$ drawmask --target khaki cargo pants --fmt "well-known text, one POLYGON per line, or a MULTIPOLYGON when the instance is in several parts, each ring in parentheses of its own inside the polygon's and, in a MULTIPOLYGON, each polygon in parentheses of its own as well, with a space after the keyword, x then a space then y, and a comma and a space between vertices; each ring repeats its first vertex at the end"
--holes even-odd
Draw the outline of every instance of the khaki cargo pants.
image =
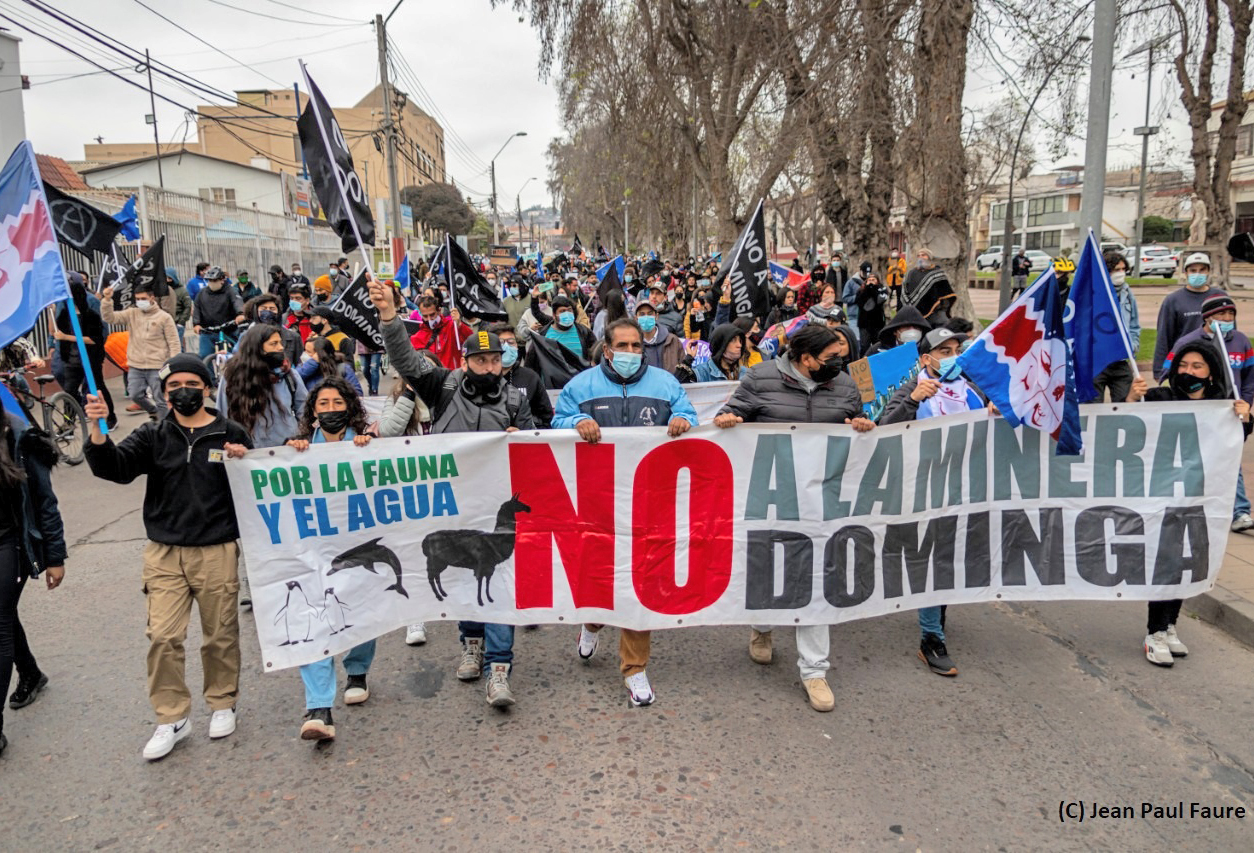
MULTIPOLYGON (((627 629, 620 629, 619 651, 620 659, 620 672, 625 678, 645 671, 650 656, 651 646, 651 633, 647 631, 638 631, 627 629)), ((605 626, 597 624, 586 624, 585 627, 590 631, 597 633, 605 626)))
POLYGON ((203 697, 212 711, 234 708, 236 704, 240 666, 238 607, 238 546, 236 542, 207 546, 174 546, 151 542, 144 549, 143 586, 147 601, 147 636, 150 642, 147 664, 149 698, 159 723, 174 723, 190 715, 191 697, 185 681, 185 642, 193 600, 197 604, 202 628, 203 697))

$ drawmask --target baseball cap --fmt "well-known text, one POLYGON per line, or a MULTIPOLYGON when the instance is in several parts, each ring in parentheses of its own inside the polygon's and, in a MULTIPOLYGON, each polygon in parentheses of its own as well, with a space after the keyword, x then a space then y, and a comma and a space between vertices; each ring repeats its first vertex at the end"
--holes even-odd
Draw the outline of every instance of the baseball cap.
POLYGON ((1211 267, 1211 262, 1208 254, 1204 252, 1194 252, 1185 258, 1183 265, 1186 269, 1189 265, 1202 264, 1209 268, 1211 267))
POLYGON ((942 327, 930 331, 921 338, 918 345, 919 354, 927 353, 949 340, 955 340, 961 342, 967 339, 967 335, 955 332, 947 328, 942 327))
POLYGON ((486 331, 480 331, 471 335, 463 344, 463 355, 468 356, 477 354, 496 353, 503 353, 503 348, 497 335, 486 331))

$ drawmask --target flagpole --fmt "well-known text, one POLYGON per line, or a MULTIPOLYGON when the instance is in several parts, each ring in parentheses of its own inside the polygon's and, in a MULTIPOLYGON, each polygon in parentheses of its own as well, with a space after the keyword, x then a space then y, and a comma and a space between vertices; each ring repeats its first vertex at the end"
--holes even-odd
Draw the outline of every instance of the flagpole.
MULTIPOLYGON (((355 218, 352 214, 343 177, 340 171, 334 167, 334 162, 332 168, 340 194, 345 214, 348 219, 363 259, 368 274, 371 281, 375 278, 370 256, 364 244, 355 218)), ((310 97, 310 100, 324 145, 329 153, 333 151, 324 120, 318 105, 319 98, 310 97)), ((304 62, 300 59, 299 63, 304 77, 311 93, 315 91, 304 62)), ((343 298, 342 292, 336 302, 343 298)))
MULTIPOLYGON (((78 351, 83 367, 84 375, 89 393, 93 396, 98 396, 99 393, 94 374, 94 368, 89 358, 77 310, 72 296, 64 301, 67 309, 75 336, 78 351)), ((101 418, 99 422, 99 429, 103 435, 108 435, 109 432, 106 419, 101 418)), ((99 342, 103 347, 103 341, 99 342)))
MULTIPOLYGON (((451 254, 451 235, 446 231, 445 250, 445 275, 446 281, 449 285, 452 307, 455 308, 456 304, 456 289, 455 278, 452 273, 451 254)), ((458 320, 453 320, 450 316, 456 348, 460 357, 460 351, 461 345, 458 330, 458 320)))

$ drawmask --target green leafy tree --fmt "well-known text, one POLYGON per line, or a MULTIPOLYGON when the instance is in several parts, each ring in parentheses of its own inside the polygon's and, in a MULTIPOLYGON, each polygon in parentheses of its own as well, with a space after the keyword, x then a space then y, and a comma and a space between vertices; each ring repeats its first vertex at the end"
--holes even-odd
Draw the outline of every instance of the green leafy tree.
POLYGON ((1148 215, 1143 218, 1143 238, 1145 242, 1160 242, 1170 240, 1174 232, 1174 221, 1161 216, 1148 215))
POLYGON ((437 231, 444 231, 456 235, 467 234, 475 223, 475 214, 467 204, 456 187, 450 184, 433 183, 421 186, 411 186, 403 188, 400 194, 402 202, 412 207, 414 216, 416 220, 437 231))

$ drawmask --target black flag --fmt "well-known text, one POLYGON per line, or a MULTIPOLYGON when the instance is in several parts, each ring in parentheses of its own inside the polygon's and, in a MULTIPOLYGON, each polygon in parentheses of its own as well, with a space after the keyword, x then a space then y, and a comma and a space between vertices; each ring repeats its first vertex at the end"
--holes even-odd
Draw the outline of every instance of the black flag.
POLYGON ((574 241, 570 250, 570 254, 577 257, 582 257, 584 253, 582 245, 577 233, 574 236, 574 241))
POLYGON ((731 297, 730 315, 733 320, 739 316, 749 316, 765 318, 770 309, 770 275, 765 249, 765 232, 761 199, 725 261, 715 282, 716 287, 724 274, 731 284, 731 297))
POLYGON ((475 318, 493 322, 506 320, 508 316, 501 304, 499 295, 478 272, 468 254, 451 236, 447 234, 445 245, 446 256, 445 275, 455 307, 463 317, 475 318))
POLYGON ((444 262, 444 258, 445 246, 442 244, 436 248, 428 262, 428 276, 433 276, 442 273, 441 267, 444 262))
POLYGON ((644 264, 641 270, 641 276, 646 281, 654 275, 659 274, 664 270, 665 264, 659 259, 651 259, 644 264))
POLYGON ((617 264, 611 263, 606 271, 606 273, 598 284, 597 293, 602 311, 606 308, 608 295, 615 290, 622 291, 622 285, 619 279, 617 269, 617 264))
POLYGON ((331 227, 341 238, 343 251, 347 253, 360 246, 372 246, 375 239, 375 228, 364 186, 355 171, 351 154, 335 117, 322 94, 305 71, 309 99, 297 122, 300 141, 314 188, 331 227))
POLYGON ((122 279, 133 293, 136 285, 140 285, 142 289, 148 289, 158 298, 167 296, 169 292, 164 263, 164 245, 165 235, 163 234, 127 268, 122 279))
POLYGON ((380 320, 378 312, 370 298, 365 269, 363 270, 351 284, 344 290, 336 301, 323 310, 341 331, 363 344, 376 350, 384 349, 380 320))
POLYGON ((52 222, 58 241, 91 259, 93 251, 108 255, 116 237, 121 230, 121 224, 110 215, 78 199, 67 194, 45 182, 44 189, 52 222))

